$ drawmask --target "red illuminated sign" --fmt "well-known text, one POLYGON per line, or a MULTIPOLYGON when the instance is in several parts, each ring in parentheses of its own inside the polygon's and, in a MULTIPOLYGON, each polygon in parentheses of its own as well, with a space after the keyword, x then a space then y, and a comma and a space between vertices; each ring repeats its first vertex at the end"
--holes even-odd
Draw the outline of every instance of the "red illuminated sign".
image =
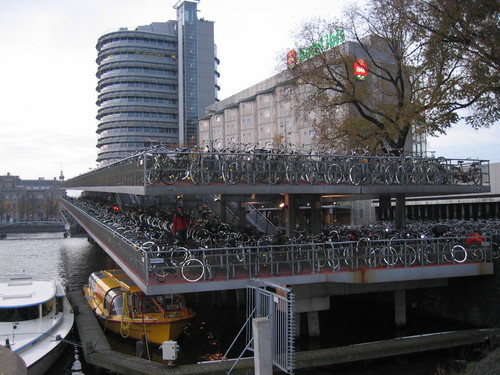
POLYGON ((287 66, 295 64, 297 61, 297 55, 296 51, 292 49, 293 50, 289 50, 287 54, 287 66))
POLYGON ((363 59, 358 59, 353 63, 354 75, 357 80, 366 80, 368 75, 368 69, 367 71, 368 66, 364 61, 363 59))

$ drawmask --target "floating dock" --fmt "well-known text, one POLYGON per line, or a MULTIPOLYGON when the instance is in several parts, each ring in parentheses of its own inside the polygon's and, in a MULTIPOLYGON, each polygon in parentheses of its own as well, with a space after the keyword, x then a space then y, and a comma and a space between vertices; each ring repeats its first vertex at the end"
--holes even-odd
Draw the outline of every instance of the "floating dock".
MULTIPOLYGON (((500 341, 500 329, 471 329, 473 330, 454 331, 402 337, 393 339, 311 351, 295 353, 295 368, 300 369, 331 365, 422 352, 489 342, 497 345, 500 341)), ((112 350, 97 320, 85 300, 82 292, 71 292, 68 296, 75 310, 75 320, 83 349, 84 357, 87 363, 126 375, 159 375, 163 374, 174 375, 188 375, 203 374, 226 375, 233 365, 235 361, 217 361, 199 364, 177 366, 173 367, 165 363, 158 363, 112 350)), ((249 358, 239 360, 231 373, 237 375, 254 375, 254 360, 249 358)))

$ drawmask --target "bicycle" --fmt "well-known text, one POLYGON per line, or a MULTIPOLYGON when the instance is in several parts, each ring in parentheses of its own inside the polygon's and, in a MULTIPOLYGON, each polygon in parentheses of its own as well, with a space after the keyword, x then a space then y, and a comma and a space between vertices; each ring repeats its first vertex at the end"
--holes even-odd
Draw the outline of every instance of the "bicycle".
POLYGON ((149 264, 149 268, 158 282, 164 282, 169 275, 177 275, 177 269, 180 269, 180 273, 184 280, 191 282, 199 281, 205 274, 205 266, 202 261, 192 256, 191 252, 187 249, 182 247, 175 247, 168 250, 161 250, 159 246, 153 241, 147 241, 140 246, 139 251, 143 252, 143 257, 147 257, 149 264), (167 256, 168 252, 171 255, 167 256))
POLYGON ((471 181, 474 185, 478 185, 481 183, 482 175, 481 169, 477 166, 481 164, 478 162, 473 162, 467 167, 462 159, 458 161, 458 166, 453 166, 452 169, 453 178, 456 183, 471 183, 471 181))

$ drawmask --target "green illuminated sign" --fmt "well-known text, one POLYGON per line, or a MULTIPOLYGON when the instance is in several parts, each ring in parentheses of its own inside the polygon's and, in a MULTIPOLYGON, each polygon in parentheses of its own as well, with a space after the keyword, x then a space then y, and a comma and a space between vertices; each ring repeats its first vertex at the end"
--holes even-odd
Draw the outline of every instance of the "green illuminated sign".
POLYGON ((312 44, 308 47, 299 49, 295 59, 298 61, 303 61, 315 55, 323 52, 329 49, 339 45, 345 42, 345 37, 344 30, 336 30, 334 34, 331 32, 324 36, 319 39, 319 41, 312 44))

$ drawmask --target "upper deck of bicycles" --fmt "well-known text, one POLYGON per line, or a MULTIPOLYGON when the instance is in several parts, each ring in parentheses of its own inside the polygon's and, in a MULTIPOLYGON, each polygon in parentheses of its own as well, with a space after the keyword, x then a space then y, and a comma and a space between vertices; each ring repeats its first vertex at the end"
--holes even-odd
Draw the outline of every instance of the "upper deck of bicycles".
POLYGON ((352 155, 264 153, 233 152, 229 153, 186 151, 144 152, 65 181, 63 187, 69 189, 145 195, 214 194, 334 194, 346 196, 350 199, 363 199, 385 195, 427 196, 435 195, 479 193, 490 192, 489 162, 484 160, 408 157, 352 155))

